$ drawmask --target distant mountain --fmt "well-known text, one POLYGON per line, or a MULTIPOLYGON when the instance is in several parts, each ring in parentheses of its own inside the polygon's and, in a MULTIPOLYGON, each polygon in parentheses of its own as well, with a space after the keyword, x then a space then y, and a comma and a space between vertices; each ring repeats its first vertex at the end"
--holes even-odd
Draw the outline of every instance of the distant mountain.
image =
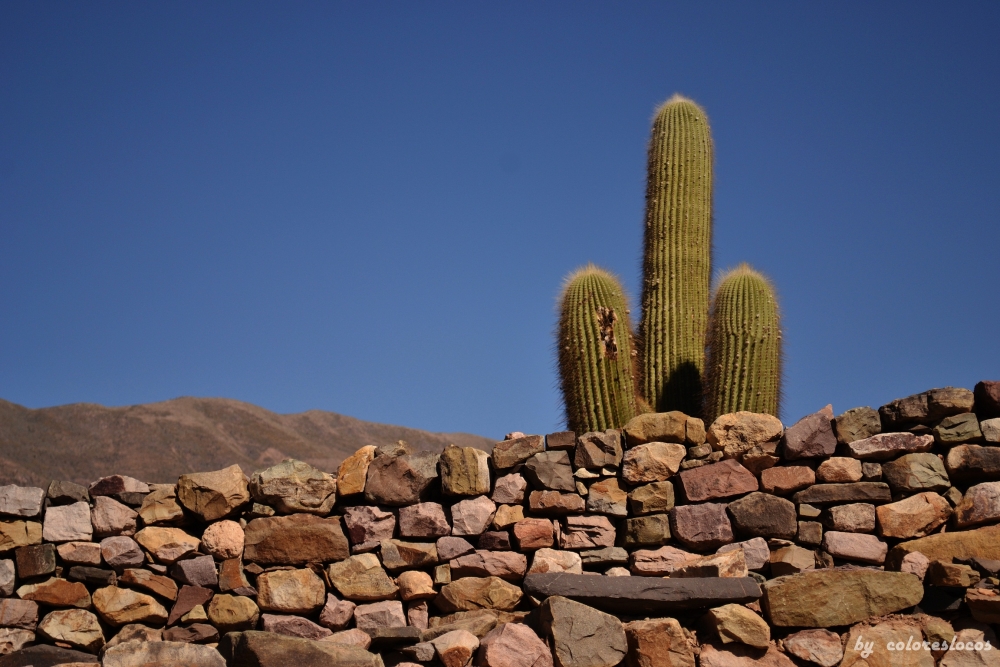
POLYGON ((0 399, 0 484, 46 485, 54 479, 86 484, 108 474, 125 474, 147 482, 170 483, 183 473, 215 470, 237 463, 248 473, 290 457, 302 460, 333 473, 341 461, 362 446, 388 444, 402 439, 418 450, 440 450, 449 443, 491 451, 494 442, 484 437, 462 433, 433 433, 411 428, 368 422, 334 413, 316 410, 284 416, 247 403, 229 399, 184 397, 158 403, 110 408, 94 404, 74 404, 33 410, 0 399))

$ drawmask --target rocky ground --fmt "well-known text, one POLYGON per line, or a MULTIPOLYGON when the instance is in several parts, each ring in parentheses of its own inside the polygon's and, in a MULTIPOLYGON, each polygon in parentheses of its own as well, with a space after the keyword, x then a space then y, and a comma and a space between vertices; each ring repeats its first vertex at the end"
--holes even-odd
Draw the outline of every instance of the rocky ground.
POLYGON ((412 663, 456 667, 587 667, 750 666, 1000 665, 994 626, 1000 619, 1000 382, 983 382, 973 390, 945 388, 837 415, 828 407, 786 428, 775 417, 749 413, 724 415, 708 426, 680 413, 643 414, 620 431, 536 436, 514 433, 488 453, 472 447, 448 447, 441 453, 412 451, 406 444, 362 447, 339 466, 336 476, 291 458, 246 477, 239 466, 181 476, 175 484, 149 484, 117 474, 85 486, 59 480, 43 487, 0 486, 0 653, 0 665, 213 666, 330 665, 360 667, 412 663))

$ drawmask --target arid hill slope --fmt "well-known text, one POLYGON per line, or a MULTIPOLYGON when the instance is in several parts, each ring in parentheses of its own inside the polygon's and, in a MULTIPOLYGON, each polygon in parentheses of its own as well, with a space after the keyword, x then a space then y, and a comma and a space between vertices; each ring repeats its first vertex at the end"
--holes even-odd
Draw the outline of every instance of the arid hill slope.
POLYGON ((439 450, 449 443, 491 450, 493 441, 477 435, 433 433, 404 427, 368 422, 334 413, 316 410, 284 416, 247 403, 229 399, 185 397, 158 403, 110 408, 93 404, 74 404, 34 410, 0 399, 0 484, 46 485, 53 478, 85 484, 109 474, 126 474, 147 482, 173 482, 183 473, 218 469, 237 463, 248 473, 290 457, 304 460, 326 471, 334 471, 344 458, 366 444, 379 445, 404 440, 417 450, 439 450))

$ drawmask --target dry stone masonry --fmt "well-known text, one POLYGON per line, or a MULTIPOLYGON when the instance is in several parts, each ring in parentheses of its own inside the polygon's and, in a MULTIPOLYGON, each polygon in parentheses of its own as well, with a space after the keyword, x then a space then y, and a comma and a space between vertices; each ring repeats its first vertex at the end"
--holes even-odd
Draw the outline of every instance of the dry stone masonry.
POLYGON ((117 667, 174 666, 503 667, 683 667, 925 665, 929 667, 1000 665, 995 632, 1000 608, 1000 382, 982 382, 972 391, 947 387, 835 415, 830 405, 786 427, 773 416, 745 412, 722 415, 711 425, 678 412, 640 415, 618 430, 580 434, 510 435, 491 453, 451 446, 439 454, 413 452, 403 443, 363 447, 331 472, 291 459, 247 477, 239 467, 184 475, 174 485, 150 484, 115 474, 86 487, 54 480, 47 489, 0 486, 0 667, 60 665, 117 667))

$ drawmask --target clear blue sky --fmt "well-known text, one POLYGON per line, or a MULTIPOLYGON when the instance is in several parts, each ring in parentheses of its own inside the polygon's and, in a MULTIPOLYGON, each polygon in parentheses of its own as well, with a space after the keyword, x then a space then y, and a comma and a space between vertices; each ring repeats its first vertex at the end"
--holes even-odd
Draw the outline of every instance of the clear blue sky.
POLYGON ((35 408, 77 401, 122 406, 186 395, 235 397, 284 413, 320 408, 375 421, 501 437, 506 431, 547 432, 563 424, 553 357, 556 295, 564 274, 591 260, 620 274, 633 295, 638 291, 646 142, 655 105, 678 91, 699 101, 710 115, 716 146, 715 267, 747 261, 773 278, 779 289, 786 333, 785 423, 832 402, 836 412, 944 385, 967 386, 1000 375, 1000 8, 997 2, 693 3, 192 3, 64 3, 3 1, 0 18, 0 397, 35 408))

